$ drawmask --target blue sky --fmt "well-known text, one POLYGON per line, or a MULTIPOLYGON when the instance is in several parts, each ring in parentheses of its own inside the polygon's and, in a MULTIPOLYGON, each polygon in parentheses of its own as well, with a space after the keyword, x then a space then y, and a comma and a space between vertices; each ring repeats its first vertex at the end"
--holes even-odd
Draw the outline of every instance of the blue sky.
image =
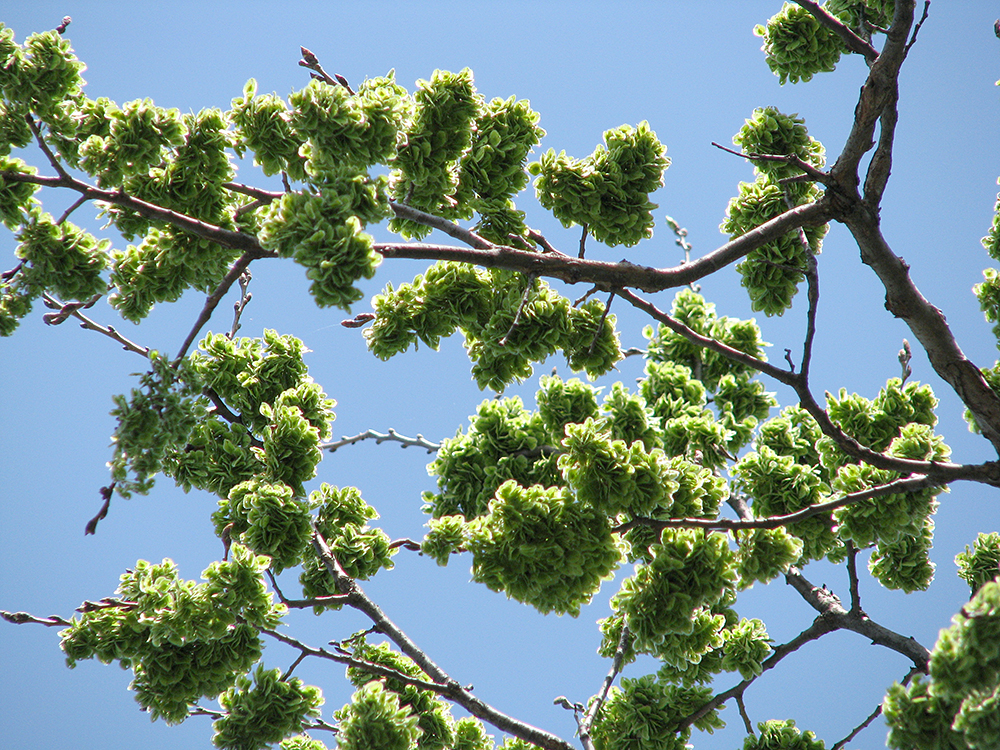
MULTIPOLYGON (((663 215, 686 227, 697 257, 725 241, 717 228, 739 181, 753 179, 750 165, 709 145, 728 142, 756 106, 772 105, 801 117, 834 157, 847 135, 865 67, 853 58, 806 84, 781 86, 767 68, 752 28, 780 9, 780 2, 548 2, 266 3, 171 2, 122 4, 67 1, 19 3, 0 12, 19 39, 74 17, 67 34, 87 68, 88 94, 122 102, 145 97, 182 111, 228 106, 250 76, 282 96, 308 83, 307 71, 297 66, 300 44, 316 52, 325 67, 355 82, 393 70, 405 86, 440 69, 472 68, 483 95, 528 98, 548 133, 540 148, 589 155, 607 128, 648 120, 673 159, 659 193, 655 236, 626 253, 636 263, 671 267, 681 259, 663 215)), ((138 559, 173 558, 186 578, 194 578, 222 553, 208 518, 215 500, 204 493, 183 494, 162 480, 149 496, 115 502, 95 537, 83 537, 83 526, 101 505, 97 489, 107 483, 110 396, 130 389, 143 360, 70 323, 49 329, 36 308, 13 337, 0 341, 0 478, 0 608, 69 616, 82 600, 111 595, 120 574, 138 559)), ((883 232, 927 298, 944 311, 967 356, 982 367, 994 364, 997 350, 971 290, 988 260, 978 241, 990 225, 996 191, 1000 44, 994 36, 995 2, 935 3, 900 76, 900 118, 892 176, 883 206, 883 232)), ((611 584, 576 619, 543 615, 469 582, 467 557, 442 567, 406 552, 365 588, 432 658, 503 711, 572 739, 573 717, 551 703, 559 694, 581 702, 597 691, 608 665, 594 653, 600 639, 594 621, 607 615, 611 584)), ((337 402, 336 435, 392 428, 436 440, 453 435, 482 400, 458 338, 383 363, 367 353, 360 332, 340 327, 344 314, 313 305, 302 269, 288 262, 258 261, 241 335, 259 336, 264 327, 301 337, 310 349, 310 373, 337 402)), ((54 628, 1 625, 0 735, 10 747, 209 747, 210 721, 196 716, 177 728, 150 722, 125 690, 130 673, 91 662, 66 670, 54 628)), ((906 661, 847 632, 808 645, 758 682, 746 695, 751 719, 792 718, 833 745, 876 706, 888 684, 907 673, 906 661)), ((833 226, 819 261, 822 289, 813 377, 814 392, 849 390, 871 397, 900 370, 895 356, 908 330, 884 310, 881 289, 842 227, 833 226)), ((864 606, 872 618, 930 646, 968 594, 951 561, 979 532, 1000 528, 996 492, 966 484, 941 497, 933 559, 939 572, 929 592, 910 595, 880 591, 870 578, 863 583, 864 606)), ((422 450, 364 443, 326 457, 315 482, 359 486, 391 537, 421 537, 420 491, 433 488, 422 450)), ((203 301, 202 294, 189 294, 174 305, 162 305, 137 329, 122 322, 101 302, 92 315, 148 347, 176 351, 203 301)), ((810 624, 814 613, 779 580, 746 593, 736 607, 742 616, 763 618, 776 642, 786 641, 810 624)), ((917 351, 913 378, 932 384, 941 402, 939 427, 960 462, 989 460, 988 444, 967 432, 958 402, 917 351)), ((319 617, 299 612, 290 618, 295 635, 316 646, 366 625, 350 612, 319 617)), ((736 273, 730 267, 700 284, 721 315, 753 317, 736 273)), ((804 324, 803 299, 781 319, 758 318, 775 360, 786 347, 799 350, 804 324)), ((305 663, 295 673, 324 689, 326 719, 350 694, 339 667, 305 663)), ((518 204, 557 247, 573 247, 578 239, 539 209, 528 189, 518 204)), ((735 707, 729 707, 724 732, 693 737, 696 748, 739 748, 743 732, 735 707)), ((415 261, 385 261, 365 293, 410 280, 423 266, 415 261)), ((642 346, 643 317, 616 306, 623 346, 642 346)), ((805 575, 847 596, 844 570, 814 564, 805 575)), ((643 365, 632 358, 601 384, 632 383, 643 365)), ((517 392, 531 405, 538 376, 565 361, 546 362, 517 392)), ((849 746, 882 748, 885 732, 873 727, 849 746)), ((14 238, 3 229, 0 240, 3 270, 14 265, 14 238)), ((270 644, 265 655, 270 666, 288 666, 290 654, 270 644)), ((228 331, 231 306, 224 302, 208 328, 228 331)), ((588 256, 619 261, 624 251, 592 245, 588 256)), ((48 211, 58 214, 73 198, 41 195, 48 211)), ((769 382, 782 405, 791 403, 791 391, 769 382)), ((263 183, 248 164, 238 179, 263 183)), ((669 290, 655 298, 661 309, 673 298, 669 290)), ((716 684, 723 690, 738 680, 726 674, 716 684)), ((573 299, 586 290, 563 289, 573 299)))

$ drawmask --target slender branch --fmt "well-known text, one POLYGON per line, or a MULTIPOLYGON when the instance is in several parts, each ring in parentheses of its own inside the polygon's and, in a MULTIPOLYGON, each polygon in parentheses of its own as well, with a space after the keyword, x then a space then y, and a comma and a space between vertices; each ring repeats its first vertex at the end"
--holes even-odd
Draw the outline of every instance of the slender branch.
POLYGON ((472 231, 463 228, 451 221, 416 209, 403 203, 395 202, 390 202, 390 208, 398 218, 410 220, 443 232, 456 239, 467 244, 471 247, 479 249, 489 249, 497 247, 472 231))
POLYGON ((825 515, 838 508, 877 497, 905 492, 912 492, 943 485, 942 481, 923 476, 919 476, 895 480, 885 485, 867 490, 847 494, 829 501, 812 505, 798 511, 784 515, 759 518, 743 518, 739 520, 726 518, 705 519, 701 518, 657 519, 638 517, 612 528, 613 533, 624 533, 633 528, 643 526, 659 531, 665 528, 701 528, 707 530, 719 530, 730 531, 754 529, 771 529, 789 525, 817 516, 825 515))
POLYGON ((473 695, 469 689, 463 687, 443 670, 402 631, 398 628, 343 570, 319 532, 313 534, 313 546, 340 592, 348 596, 347 605, 365 614, 377 626, 378 630, 392 640, 401 651, 412 659, 433 681, 428 688, 456 703, 471 714, 514 736, 548 750, 572 750, 573 746, 558 737, 503 713, 473 695))
POLYGON ((333 452, 342 447, 355 444, 368 439, 374 439, 377 445, 387 441, 393 441, 401 443, 403 448, 414 446, 426 449, 428 453, 433 453, 440 449, 440 444, 428 441, 423 435, 418 433, 414 438, 403 436, 390 427, 387 433, 380 433, 371 429, 351 437, 342 437, 339 441, 319 444, 319 449, 333 452))
POLYGON ((838 35, 850 51, 862 55, 869 63, 873 63, 880 55, 874 47, 859 36, 836 17, 831 14, 815 0, 792 0, 797 4, 807 10, 821 24, 838 35))
POLYGON ((921 17, 914 27, 910 39, 905 48, 903 53, 904 57, 908 55, 909 51, 915 43, 919 32, 928 17, 931 0, 925 0, 921 17))
POLYGON ((65 222, 72 213, 84 203, 87 201, 86 196, 81 196, 72 204, 67 208, 59 218, 56 223, 61 224, 65 222))
POLYGON ((523 316, 524 311, 534 289, 534 283, 537 277, 529 275, 526 280, 526 285, 519 304, 512 322, 508 330, 503 337, 497 344, 502 347, 505 346, 519 324, 523 316))
POLYGON ((930 652, 912 637, 903 636, 873 621, 862 611, 855 612, 846 610, 838 597, 827 589, 813 586, 800 572, 793 568, 785 575, 787 583, 795 588, 807 603, 839 629, 845 629, 859 634, 870 640, 875 645, 885 646, 911 660, 915 668, 922 672, 927 672, 930 656, 930 652))
POLYGON ((578 258, 583 259, 585 256, 586 246, 586 242, 588 234, 588 227, 585 222, 582 226, 582 232, 579 244, 578 258))
POLYGON ((72 623, 56 615, 49 616, 48 618, 39 618, 26 612, 11 612, 0 610, 0 618, 13 624, 39 624, 48 627, 60 627, 71 626, 72 623))
POLYGON ((194 325, 181 346, 174 362, 179 362, 186 354, 203 327, 209 319, 221 300, 232 286, 246 271, 252 261, 261 256, 251 252, 245 252, 234 264, 226 275, 208 298, 194 325))
MULTIPOLYGON (((881 702, 872 713, 859 725, 852 730, 848 735, 831 747, 831 750, 841 750, 863 730, 869 726, 882 712, 883 708, 881 702)), ((900 683, 905 686, 910 682, 913 676, 920 672, 915 668, 912 667, 900 683)))
POLYGON ((775 667, 781 660, 807 643, 837 629, 835 625, 825 618, 821 616, 816 618, 810 626, 790 641, 786 643, 773 648, 773 653, 761 663, 761 670, 760 674, 744 680, 729 690, 719 693, 701 707, 681 721, 677 729, 682 729, 694 723, 730 699, 742 695, 748 687, 767 671, 775 667))
POLYGON ((623 624, 622 630, 619 639, 612 661, 612 665, 603 682, 602 687, 579 723, 579 734, 585 745, 590 739, 590 731, 606 699, 615 680, 620 673, 624 665, 625 654, 631 641, 632 637, 627 624, 623 624))
POLYGON ((728 153, 753 161, 775 162, 794 165, 801 170, 814 181, 826 185, 833 183, 829 175, 795 155, 752 153, 747 153, 734 150, 713 141, 711 145, 728 153))
POLYGON ((329 84, 334 86, 339 85, 346 89, 350 95, 354 95, 355 93, 344 76, 337 74, 331 76, 322 68, 316 55, 305 47, 300 47, 302 58, 299 62, 300 66, 305 67, 317 73, 319 78, 329 84))
POLYGON ((87 302, 61 303, 48 292, 42 294, 45 305, 60 312, 54 313, 48 313, 43 316, 44 322, 49 325, 57 325, 63 322, 69 317, 73 317, 81 321, 81 328, 95 331, 110 338, 122 345, 123 349, 148 357, 150 349, 135 343, 123 336, 112 326, 102 326, 80 312, 79 310, 87 307, 100 297, 96 297, 87 302))
POLYGON ((241 293, 240 299, 234 303, 234 318, 233 325, 228 335, 229 340, 233 340, 241 327, 240 319, 247 305, 252 300, 252 294, 247 290, 252 279, 253 278, 248 268, 240 276, 238 280, 241 293))
POLYGON ((748 715, 742 693, 738 693, 735 697, 740 715, 743 720, 746 731, 749 736, 755 736, 755 733, 753 729, 752 723, 748 715))
POLYGON ((847 566, 849 578, 849 588, 851 600, 850 614, 863 614, 861 607, 861 602, 859 588, 859 579, 857 569, 857 558, 859 550, 851 540, 847 540, 846 544, 848 552, 847 561, 847 566))
MULTIPOLYGON (((699 334, 660 310, 653 304, 624 289, 617 289, 617 294, 688 340, 763 373, 794 389, 802 407, 816 420, 823 434, 832 438, 840 449, 853 459, 884 469, 909 474, 922 474, 940 481, 970 480, 1000 487, 1000 462, 990 462, 974 465, 966 465, 929 461, 917 461, 887 456, 865 447, 834 424, 827 413, 817 402, 809 390, 808 381, 799 374, 779 368, 708 337, 699 334)), ((982 381, 982 376, 977 369, 976 373, 982 381)))

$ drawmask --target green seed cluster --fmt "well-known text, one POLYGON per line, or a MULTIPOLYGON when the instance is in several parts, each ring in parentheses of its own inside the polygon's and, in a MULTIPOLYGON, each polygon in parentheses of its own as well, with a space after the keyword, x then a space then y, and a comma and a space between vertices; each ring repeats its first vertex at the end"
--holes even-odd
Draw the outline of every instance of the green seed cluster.
POLYGON ((304 720, 320 715, 319 707, 324 701, 319 687, 305 686, 299 678, 282 679, 280 670, 261 667, 255 671, 253 680, 245 676, 237 678, 235 685, 221 695, 218 701, 227 715, 213 722, 213 744, 221 750, 260 750, 300 730, 304 720))
POLYGON ((958 554, 955 559, 956 564, 959 568, 958 575, 969 584, 973 594, 984 584, 995 579, 1000 573, 1000 533, 992 532, 979 534, 971 550, 967 545, 964 552, 958 554))
POLYGON ((634 127, 626 125, 604 132, 604 145, 599 145, 589 157, 579 160, 550 149, 539 161, 529 165, 529 171, 536 176, 535 189, 539 202, 567 227, 577 224, 584 225, 594 238, 611 246, 622 245, 631 246, 652 235, 653 219, 651 211, 658 207, 649 200, 649 194, 662 186, 663 171, 670 165, 664 147, 645 121, 634 127))
POLYGON ((619 564, 620 556, 606 515, 576 499, 565 488, 522 487, 512 480, 499 487, 487 513, 471 524, 468 546, 473 556, 473 580, 483 583, 492 590, 505 592, 509 597, 532 605, 542 613, 553 611, 578 616, 581 604, 586 603, 619 564))
POLYGON ((134 677, 131 687, 139 704, 155 718, 163 718, 169 723, 179 723, 188 716, 189 706, 203 696, 213 698, 233 685, 235 678, 246 673, 261 656, 261 640, 253 625, 275 627, 285 611, 284 605, 273 605, 261 576, 269 561, 235 544, 229 562, 215 562, 203 573, 204 583, 182 580, 170 559, 156 565, 142 560, 122 576, 111 605, 87 611, 60 635, 69 666, 93 657, 106 664, 117 660, 123 668, 132 668, 134 677))
POLYGON ((951 627, 942 631, 931 655, 928 676, 918 675, 907 687, 897 683, 890 687, 883 704, 883 711, 890 729, 886 745, 899 750, 931 750, 935 748, 986 748, 994 744, 999 730, 996 696, 1000 686, 1000 582, 992 581, 982 585, 974 596, 953 618, 951 627))
POLYGON ((572 369, 595 377, 607 373, 621 357, 614 315, 605 315, 604 304, 593 299, 575 308, 542 280, 527 280, 508 271, 481 271, 461 264, 440 262, 410 283, 395 289, 390 286, 372 300, 376 318, 366 332, 369 349, 383 360, 407 350, 418 339, 435 350, 442 339, 461 329, 472 364, 472 375, 481 389, 489 388, 501 392, 511 383, 531 376, 533 362, 539 362, 561 349, 572 369))

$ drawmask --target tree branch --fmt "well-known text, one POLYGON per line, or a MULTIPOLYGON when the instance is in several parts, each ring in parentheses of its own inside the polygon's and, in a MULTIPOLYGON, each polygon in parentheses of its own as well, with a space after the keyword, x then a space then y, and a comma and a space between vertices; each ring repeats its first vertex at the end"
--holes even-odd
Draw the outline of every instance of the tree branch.
POLYGON ((389 638, 429 676, 435 685, 435 692, 459 705, 471 714, 514 736, 548 750, 574 750, 572 745, 558 737, 503 713, 478 698, 452 678, 443 670, 383 613, 380 609, 342 569, 319 532, 313 534, 313 545, 340 592, 347 595, 348 605, 362 612, 377 626, 378 630, 389 638))
POLYGON ((815 0, 793 0, 796 4, 805 9, 822 25, 838 35, 849 51, 862 55, 869 63, 873 63, 879 56, 878 51, 869 43, 860 37, 836 17, 831 14, 815 0))
MULTIPOLYGON (((626 287, 651 292, 688 285, 740 259, 750 252, 800 227, 821 225, 833 218, 831 205, 822 201, 805 204, 785 212, 697 260, 673 268, 661 269, 638 265, 625 261, 617 263, 576 258, 562 254, 533 252, 502 246, 460 248, 452 246, 421 243, 374 243, 373 249, 385 257, 424 260, 449 260, 474 264, 489 268, 497 267, 548 278, 555 278, 570 283, 592 283, 607 291, 626 287)), ((472 244, 475 235, 464 240, 472 244)), ((397 212, 398 203, 393 203, 393 210, 397 212)), ((458 226, 446 221, 452 227, 458 226)))
POLYGON ((407 437, 398 433, 390 427, 387 432, 383 434, 371 429, 351 437, 343 437, 339 440, 319 445, 320 450, 326 450, 332 453, 342 447, 355 444, 367 439, 374 439, 377 445, 387 441, 393 441, 401 443, 403 448, 414 446, 426 449, 428 453, 433 453, 440 449, 440 444, 428 441, 423 435, 418 433, 415 438, 407 437))

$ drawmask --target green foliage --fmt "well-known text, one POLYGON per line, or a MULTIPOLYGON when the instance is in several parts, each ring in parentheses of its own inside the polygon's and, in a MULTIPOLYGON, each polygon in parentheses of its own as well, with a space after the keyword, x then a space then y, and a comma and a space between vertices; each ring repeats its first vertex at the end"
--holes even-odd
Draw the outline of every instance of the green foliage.
POLYGON ((125 178, 143 174, 161 162, 166 148, 180 145, 184 141, 185 129, 180 113, 175 109, 164 109, 155 106, 150 99, 127 102, 120 108, 110 108, 104 113, 109 122, 107 135, 90 135, 79 147, 79 167, 97 179, 100 187, 113 187, 121 184, 125 178))
POLYGON ((604 305, 594 299, 576 308, 541 280, 526 281, 508 271, 479 271, 453 263, 439 263, 410 283, 394 289, 390 286, 372 300, 376 318, 366 334, 370 351, 383 360, 407 350, 418 338, 435 350, 441 340, 461 328, 472 365, 472 375, 481 389, 488 387, 500 392, 509 384, 531 376, 533 362, 545 360, 549 355, 562 348, 570 367, 594 377, 607 373, 621 357, 614 316, 606 314, 604 305))
POLYGON ((286 610, 283 605, 273 605, 261 577, 270 560, 234 544, 231 562, 216 562, 203 572, 204 584, 179 579, 176 567, 169 559, 157 565, 141 560, 122 576, 114 598, 87 610, 60 634, 68 665, 95 657, 105 664, 115 660, 135 673, 131 687, 140 705, 155 718, 163 718, 169 723, 179 723, 187 717, 189 705, 201 697, 214 697, 231 686, 237 677, 246 673, 261 656, 261 643, 254 626, 275 627, 286 610))
MULTIPOLYGON (((592 736, 597 750, 683 750, 691 734, 690 727, 677 731, 679 722, 711 698, 711 688, 695 687, 685 688, 660 682, 651 674, 636 679, 622 678, 621 688, 613 688, 593 727, 592 736)), ((710 731, 724 725, 714 710, 694 723, 697 728, 710 731)))
POLYGON ((516 101, 514 96, 507 99, 495 98, 485 106, 476 121, 469 148, 462 157, 460 164, 460 180, 455 199, 460 204, 466 204, 480 214, 480 220, 474 230, 486 239, 501 244, 508 244, 511 233, 520 236, 525 234, 524 214, 514 208, 513 198, 527 186, 528 177, 525 171, 528 154, 546 133, 537 125, 539 117, 526 100, 516 101))
POLYGON ((737 624, 723 632, 725 642, 721 667, 728 671, 738 671, 743 679, 747 680, 762 674, 762 663, 771 651, 771 642, 763 622, 758 619, 748 620, 744 618, 737 624))
POLYGON ((716 604, 733 586, 736 579, 733 557, 724 535, 717 533, 706 533, 700 530, 667 528, 662 532, 660 542, 651 546, 652 558, 647 564, 637 566, 635 573, 624 581, 620 590, 611 600, 612 610, 625 615, 627 625, 634 636, 636 651, 652 651, 670 633, 686 634, 692 631, 696 611, 702 606, 716 604))
MULTIPOLYGON (((818 503, 828 490, 819 471, 813 466, 797 463, 793 457, 779 455, 765 445, 758 444, 757 450, 744 455, 732 470, 737 487, 750 497, 755 515, 759 518, 786 515, 818 503)), ((788 525, 787 530, 801 541, 803 559, 819 559, 837 546, 837 541, 830 528, 829 519, 816 516, 788 525)), ((787 553, 787 545, 783 545, 782 555, 787 553)))
POLYGON ((323 700, 320 688, 304 685, 298 678, 282 679, 278 669, 266 670, 259 666, 252 681, 244 676, 237 678, 235 685, 220 696, 218 701, 227 714, 213 723, 215 734, 212 740, 215 746, 224 750, 260 750, 299 731, 305 718, 318 716, 323 700))
POLYGON ((967 545, 964 552, 958 554, 955 559, 959 576, 968 583, 974 595, 982 585, 995 579, 1000 573, 1000 533, 993 532, 989 533, 979 533, 971 549, 967 545))
MULTIPOLYGON (((12 230, 24 222, 30 207, 37 204, 33 197, 39 186, 24 182, 20 182, 0 177, 0 218, 5 226, 12 230)), ((5 154, 0 154, 0 172, 11 172, 29 175, 37 174, 37 169, 16 158, 10 158, 5 154)))
POLYGON ((658 449, 647 452, 638 440, 629 446, 622 440, 612 440, 607 432, 602 431, 593 418, 588 418, 582 425, 567 425, 563 443, 567 452, 559 457, 558 465, 568 485, 576 492, 578 500, 591 505, 603 514, 613 517, 623 512, 635 516, 647 515, 656 507, 667 502, 679 485, 674 479, 677 472, 671 469, 663 451, 658 449))
POLYGON ((382 750, 410 750, 420 735, 417 717, 406 708, 401 706, 397 694, 387 690, 379 682, 369 682, 354 693, 350 703, 334 714, 339 721, 337 738, 339 750, 368 750, 373 747, 382 750))
POLYGON ((257 96, 257 81, 251 77, 243 89, 243 96, 232 100, 232 108, 226 116, 236 129, 235 150, 241 157, 246 150, 253 152, 255 165, 260 166, 265 175, 273 175, 284 171, 295 179, 302 179, 304 171, 298 152, 301 142, 291 125, 287 107, 284 101, 275 94, 257 96))
POLYGON ((758 724, 759 736, 748 736, 744 741, 743 750, 825 750, 825 743, 817 738, 811 730, 803 732, 797 728, 792 720, 770 720, 758 724))
MULTIPOLYGON (((400 709, 409 711, 418 718, 419 736, 416 747, 420 750, 441 750, 452 747, 455 740, 454 722, 447 704, 430 691, 391 677, 379 679, 384 689, 398 696, 400 709)), ((389 668, 410 677, 429 681, 429 677, 409 658, 392 649, 389 645, 384 643, 377 646, 369 646, 362 635, 349 638, 353 657, 364 662, 389 668)), ((348 667, 347 674, 349 681, 357 687, 362 687, 374 678, 362 668, 348 667)))
MULTIPOLYGON (((732 360, 714 351, 702 348, 661 324, 656 331, 650 326, 644 327, 643 334, 649 341, 647 356, 650 360, 686 366, 692 375, 711 392, 715 391, 724 375, 729 374, 740 380, 742 375, 749 375, 754 372, 750 367, 732 360)), ((708 303, 700 294, 684 288, 677 293, 672 304, 671 317, 703 336, 709 337, 746 354, 765 361, 764 346, 770 346, 761 340, 759 327, 753 319, 744 321, 715 315, 715 304, 708 303)), ((648 405, 653 406, 653 400, 645 394, 648 405)))
POLYGON ((166 358, 154 351, 148 355, 152 370, 140 375, 140 387, 132 389, 130 396, 118 395, 112 397, 116 407, 110 413, 118 422, 113 436, 114 454, 109 464, 116 491, 125 498, 135 492, 146 494, 153 485, 155 475, 164 468, 164 463, 172 453, 182 451, 191 432, 205 412, 204 405, 199 401, 200 381, 196 370, 184 364, 176 371, 166 358))
POLYGON ((35 111, 44 118, 53 115, 62 102, 78 94, 84 82, 80 75, 85 65, 77 60, 71 49, 70 43, 53 30, 30 35, 22 46, 13 41, 13 31, 0 25, 0 59, 3 63, 0 79, 0 89, 5 99, 35 111))
POLYGON ((533 606, 541 612, 569 613, 574 617, 619 564, 620 556, 606 516, 592 507, 577 500, 565 489, 536 486, 525 488, 509 480, 499 487, 486 515, 470 523, 468 548, 473 554, 473 580, 483 583, 493 591, 503 591, 510 597, 533 606))
POLYGON ((535 189, 539 202, 567 227, 577 224, 583 225, 594 238, 611 246, 622 245, 631 246, 652 235, 653 218, 652 211, 658 206, 649 200, 649 194, 662 186, 662 174, 669 164, 665 148, 644 120, 635 127, 625 125, 604 133, 604 144, 597 146, 593 154, 579 161, 550 149, 536 162, 529 166, 530 173, 536 176, 535 189))
MULTIPOLYGON (((467 67, 458 74, 436 70, 429 81, 419 79, 414 97, 415 109, 412 120, 400 135, 395 154, 389 162, 393 168, 392 183, 393 198, 421 210, 448 218, 469 218, 471 211, 452 197, 458 188, 460 158, 471 142, 474 123, 482 108, 482 98, 475 90, 472 72, 467 67)), ((431 229, 408 220, 393 218, 389 225, 390 230, 401 233, 404 237, 423 238, 431 229)))
POLYGON ((768 66, 779 79, 780 83, 808 81, 817 73, 833 71, 842 53, 846 50, 840 38, 831 30, 825 27, 806 9, 786 1, 779 13, 769 19, 766 26, 761 25, 755 26, 754 33, 765 40, 762 47, 768 66))
MULTIPOLYGON (((390 546, 391 539, 380 529, 369 528, 367 522, 378 518, 378 513, 362 499, 360 491, 353 487, 337 488, 324 483, 309 496, 310 507, 317 510, 314 527, 327 543, 334 557, 346 574, 351 578, 366 580, 382 569, 392 567, 391 557, 398 551, 390 546)), ((304 553, 303 570, 300 576, 304 595, 308 598, 331 596, 341 593, 335 586, 334 580, 318 553, 314 551, 304 553)), ((340 609, 341 603, 332 602, 313 606, 314 612, 319 615, 325 609, 340 609)))
POLYGON ((363 296, 361 291, 353 285, 359 279, 372 277, 381 257, 372 250, 372 237, 362 230, 366 223, 381 220, 387 213, 384 177, 372 179, 348 166, 327 169, 323 174, 323 190, 318 194, 310 192, 287 193, 279 200, 272 204, 264 219, 259 238, 263 247, 274 250, 282 257, 292 257, 307 269, 307 277, 313 282, 310 290, 320 306, 336 306, 346 310, 363 296))
MULTIPOLYGON (((565 428, 568 424, 583 423, 587 418, 597 416, 597 395, 599 390, 575 378, 565 381, 556 376, 541 376, 540 387, 536 395, 539 416, 550 434, 555 437, 563 437, 565 428)), ((625 439, 623 435, 615 435, 620 439, 625 439)))
POLYGON ((55 223, 52 216, 42 211, 32 211, 30 217, 17 234, 18 246, 15 254, 26 263, 22 282, 30 289, 50 289, 65 300, 85 300, 106 290, 106 284, 100 275, 108 263, 109 240, 99 240, 70 222, 55 223))
POLYGON ((556 437, 547 431, 540 417, 527 411, 519 397, 483 401, 470 421, 468 432, 443 441, 436 458, 428 467, 428 473, 438 476, 439 495, 424 494, 425 509, 436 518, 460 513, 469 520, 484 514, 497 489, 507 480, 513 479, 523 486, 538 484, 549 487, 564 484, 556 467, 556 458, 541 448, 556 442, 556 437))
MULTIPOLYGON (((819 142, 809 136, 803 120, 796 115, 785 115, 774 107, 756 108, 751 118, 747 119, 743 127, 733 138, 733 142, 747 154, 793 156, 817 169, 825 165, 824 148, 819 142)), ((793 164, 776 161, 755 160, 754 165, 757 172, 765 175, 776 184, 779 179, 800 175, 803 171, 793 164)))
POLYGON ((447 565, 450 555, 463 549, 467 540, 467 524, 464 517, 460 515, 450 515, 445 517, 431 519, 428 523, 429 530, 421 546, 421 552, 429 556, 442 566, 447 565))
MULTIPOLYGON (((747 288, 752 308, 769 316, 780 315, 791 306, 791 302, 808 268, 810 256, 818 253, 828 225, 822 225, 789 232, 781 238, 751 251, 736 268, 741 273, 743 286, 747 288)), ((799 195, 791 206, 788 202, 790 195, 763 174, 753 183, 740 182, 738 196, 731 200, 727 209, 726 218, 720 226, 721 231, 734 239, 780 215, 793 206, 818 200, 820 191, 811 185, 799 195)))
POLYGON ((942 631, 932 653, 927 678, 919 674, 907 687, 896 683, 889 690, 883 704, 885 717, 890 728, 887 745, 901 750, 953 750, 995 747, 1000 735, 1000 714, 997 697, 1000 686, 1000 583, 994 581, 983 584, 969 603, 953 618, 951 627, 942 631))
POLYGON ((736 536, 739 540, 739 550, 737 556, 737 567, 739 574, 739 585, 740 589, 752 587, 754 582, 766 583, 784 572, 801 558, 804 545, 801 539, 791 535, 783 526, 775 529, 753 529, 736 536))
POLYGON ((238 540, 256 553, 271 557, 271 569, 276 573, 298 564, 311 539, 312 521, 308 505, 294 496, 291 488, 284 484, 264 482, 256 478, 236 485, 225 499, 220 500, 218 509, 212 517, 216 533, 221 536, 228 525, 232 524, 229 534, 231 539, 238 540))

